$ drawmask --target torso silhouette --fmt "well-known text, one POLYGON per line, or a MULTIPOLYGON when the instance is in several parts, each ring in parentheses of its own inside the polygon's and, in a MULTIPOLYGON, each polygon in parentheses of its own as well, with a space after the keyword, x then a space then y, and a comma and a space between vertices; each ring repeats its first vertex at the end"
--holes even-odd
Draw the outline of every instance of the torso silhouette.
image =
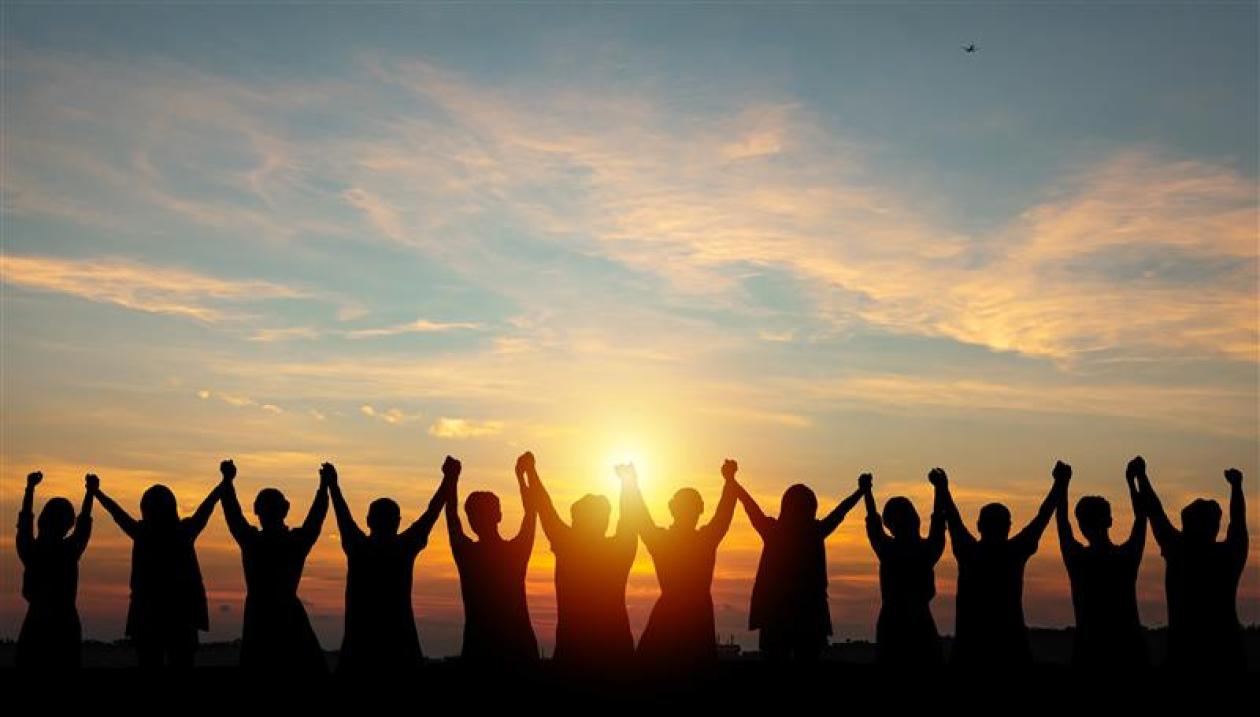
POLYGON ((452 536, 451 548, 459 573, 465 616, 461 657, 472 660, 517 662, 538 660, 538 647, 530 620, 525 590, 525 575, 533 544, 533 523, 510 541, 496 537, 474 541, 463 535, 452 536))
POLYGON ((23 567, 22 595, 29 605, 18 638, 15 660, 18 667, 72 668, 78 666, 80 657, 81 626, 76 606, 79 560, 87 545, 91 530, 91 517, 80 517, 70 535, 62 539, 32 538, 34 516, 30 513, 21 513, 19 517, 17 551, 23 567))
POLYGON ((143 519, 136 524, 132 550, 131 599, 127 621, 126 634, 134 638, 161 640, 176 633, 208 629, 208 609, 205 589, 195 549, 195 541, 200 531, 191 518, 184 518, 169 529, 158 528, 143 519))
POLYGON ((551 542, 556 558, 555 578, 557 609, 555 660, 579 668, 626 662, 633 657, 634 644, 625 603, 626 584, 637 546, 638 536, 633 532, 607 537, 600 535, 582 535, 565 526, 551 542))
POLYGON ((1021 534, 1006 540, 995 541, 955 539, 952 543, 958 566, 956 634, 951 658, 953 662, 1004 665, 1031 662, 1031 656, 1022 606, 1023 577, 1026 564, 1036 551, 1038 541, 1021 534))
POLYGON ((710 524, 699 529, 648 527, 643 529, 644 542, 654 562, 661 593, 652 610, 638 647, 638 654, 650 663, 662 665, 711 661, 716 658, 716 637, 711 587, 718 547, 725 531, 710 524))
POLYGON ((338 663, 339 669, 384 668, 398 669, 415 666, 422 656, 411 603, 414 562, 427 543, 423 532, 415 525, 401 533, 384 537, 365 535, 357 530, 342 532, 342 544, 348 561, 345 595, 345 631, 338 663))
POLYGON ((299 527, 291 529, 283 526, 263 530, 246 525, 244 531, 236 537, 240 545, 247 591, 242 631, 241 667, 283 670, 325 669, 321 650, 297 591, 306 558, 318 537, 318 532, 299 527))
POLYGON ((1143 542, 1131 541, 1124 544, 1085 545, 1072 540, 1061 547, 1070 582, 1076 621, 1076 630, 1073 660, 1075 664, 1117 668, 1139 666, 1147 662, 1145 639, 1139 617, 1136 596, 1136 581, 1142 556, 1143 542))
POLYGON ((1237 616, 1236 605, 1237 588, 1246 563, 1247 546, 1245 532, 1231 530, 1224 542, 1212 541, 1197 545, 1189 543, 1180 532, 1161 541, 1161 551, 1166 561, 1165 577, 1169 627, 1169 661, 1178 664, 1200 666, 1211 664, 1245 665, 1246 657, 1242 629, 1237 616))
POLYGON ((824 530, 820 521, 812 519, 802 525, 794 526, 774 518, 767 518, 758 529, 764 544, 752 593, 749 618, 749 629, 768 630, 823 641, 832 631, 828 602, 824 530))
POLYGON ((878 661, 889 663, 924 664, 939 663, 942 659, 941 645, 930 607, 935 594, 934 568, 944 551, 944 517, 934 518, 928 537, 891 538, 884 533, 880 516, 872 515, 867 518, 868 535, 879 561, 879 577, 882 602, 877 624, 876 644, 878 661))

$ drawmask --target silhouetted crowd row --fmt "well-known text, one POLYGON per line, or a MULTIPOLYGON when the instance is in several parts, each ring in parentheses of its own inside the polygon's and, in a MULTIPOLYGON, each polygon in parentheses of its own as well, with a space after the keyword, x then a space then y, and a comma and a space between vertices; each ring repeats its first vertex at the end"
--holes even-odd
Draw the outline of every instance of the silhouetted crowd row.
POLYGON ((1135 667, 1149 663, 1136 601, 1136 580, 1149 524, 1166 562, 1170 662, 1181 666, 1245 666, 1243 635, 1234 603, 1248 548, 1241 472, 1225 470, 1231 492, 1226 540, 1217 542, 1223 512, 1215 500, 1197 499, 1182 510, 1180 530, 1172 525, 1152 487, 1140 456, 1129 463, 1125 474, 1136 519, 1125 542, 1112 543, 1110 504, 1098 495, 1080 498, 1074 512, 1086 543, 1077 542, 1067 513, 1071 467, 1059 461, 1053 469, 1053 485, 1034 518, 1013 536, 1010 510, 996 502, 981 508, 975 536, 959 516, 943 469, 927 474, 936 494, 926 538, 911 500, 894 496, 878 511, 870 473, 859 476, 857 489, 820 519, 815 492, 800 483, 783 492, 778 517, 769 517, 736 479, 738 464, 727 459, 720 470, 724 483, 715 513, 702 527, 703 499, 693 487, 677 491, 668 504, 674 523, 660 528, 649 515, 632 465, 616 466, 621 483, 619 519, 613 536, 606 535, 612 509, 606 497, 588 494, 572 504, 569 523, 560 517, 536 470, 534 456, 525 452, 514 467, 526 514, 515 538, 500 537, 501 505, 493 492, 473 491, 463 504, 474 539, 465 533, 457 507, 460 461, 446 457, 441 485, 420 518, 400 532, 400 506, 386 497, 373 501, 368 509, 366 534, 355 521, 331 464, 322 464, 316 498, 300 527, 285 525, 290 505, 281 491, 266 487, 254 498, 255 527, 243 514, 235 489, 236 468, 231 460, 220 463, 222 479, 190 517, 180 518, 172 490, 157 484, 143 492, 138 520, 101 491, 99 478, 89 474, 79 516, 65 497, 47 501, 34 532, 33 499, 42 474, 29 474, 17 531, 17 552, 25 568, 22 591, 30 606, 18 640, 17 661, 21 667, 73 667, 79 664, 81 629, 76 607, 78 562, 89 541, 93 501, 99 502, 133 543, 127 630, 143 667, 192 667, 199 631, 208 630, 207 598, 194 546, 218 503, 241 551, 246 587, 240 662, 254 670, 325 671, 325 659, 297 592, 303 566, 332 504, 347 565, 344 636, 337 669, 348 672, 394 670, 418 665, 422 655, 411 604, 413 564, 443 510, 460 579, 465 613, 462 658, 482 664, 519 667, 540 659, 526 601, 525 576, 539 522, 555 555, 557 619, 554 659, 558 665, 591 673, 612 672, 632 664, 678 677, 712 663, 717 657, 712 585, 716 553, 740 502, 763 543, 749 609, 749 628, 759 631, 760 651, 768 661, 817 659, 831 634, 824 541, 860 501, 865 505, 867 535, 879 562, 881 606, 875 635, 880 663, 926 667, 944 662, 941 641, 929 606, 935 595, 934 569, 949 537, 958 566, 956 626, 951 662, 1009 668, 1032 662, 1022 605, 1024 567, 1055 516, 1077 621, 1074 662, 1086 666, 1135 667), (637 647, 626 615, 626 583, 641 537, 655 564, 661 591, 637 647))

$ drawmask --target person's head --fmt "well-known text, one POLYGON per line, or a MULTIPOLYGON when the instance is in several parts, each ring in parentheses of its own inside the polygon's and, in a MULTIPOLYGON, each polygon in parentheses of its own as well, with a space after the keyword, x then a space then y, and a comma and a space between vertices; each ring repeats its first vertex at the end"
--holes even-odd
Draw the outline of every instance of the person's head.
POLYGON ((1222 516, 1222 510, 1217 501, 1206 499, 1196 499, 1183 509, 1181 515, 1183 533, 1187 542, 1194 544, 1209 543, 1215 541, 1220 528, 1222 516))
POLYGON ((1005 541, 1009 536, 1011 525, 1011 514, 1007 507, 999 503, 990 503, 981 508, 978 519, 977 528, 983 541, 1005 541))
POLYGON ((397 534, 401 519, 400 507, 394 500, 387 498, 378 498, 370 503, 367 518, 367 525, 372 536, 383 537, 393 536, 397 534))
POLYGON ((1084 496, 1077 501, 1074 511, 1081 532, 1090 544, 1108 541, 1108 532, 1112 525, 1111 506, 1105 498, 1098 496, 1084 496))
POLYGON ((602 536, 606 533, 610 518, 611 506, 607 498, 602 495, 588 494, 571 504, 571 520, 574 531, 583 535, 602 536))
POLYGON ((794 484, 785 491, 781 499, 779 520, 787 524, 794 524, 803 523, 816 519, 818 503, 815 493, 807 486, 803 484, 794 484))
POLYGON ((479 538, 498 537, 498 527, 502 519, 501 505, 499 499, 494 493, 486 491, 474 491, 468 495, 464 504, 470 527, 479 538))
POLYGON ((258 493, 254 502, 254 511, 264 528, 282 526, 289 510, 289 503, 280 490, 273 488, 264 488, 258 493))
POLYGON ((674 520, 674 525, 683 528, 691 529, 695 528, 704 510, 703 500, 699 492, 693 488, 682 488, 675 492, 669 503, 669 509, 674 520))
POLYGON ((921 521, 919 516, 911 501, 903 496, 897 496, 889 499, 885 504, 882 517, 883 522, 894 538, 900 538, 919 537, 921 521))
POLYGON ((150 487, 142 495, 140 505, 142 520, 152 526, 168 526, 175 525, 179 519, 176 499, 172 491, 164 485, 158 484, 150 487))
POLYGON ((44 506, 40 513, 38 520, 39 538, 56 540, 64 538, 69 532, 75 522, 75 515, 72 503, 68 499, 61 497, 56 497, 49 500, 44 506))

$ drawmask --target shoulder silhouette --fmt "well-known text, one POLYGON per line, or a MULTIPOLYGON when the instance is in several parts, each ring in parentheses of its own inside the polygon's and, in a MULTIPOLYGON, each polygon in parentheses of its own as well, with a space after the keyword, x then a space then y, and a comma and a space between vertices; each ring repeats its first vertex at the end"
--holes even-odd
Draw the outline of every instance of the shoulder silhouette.
POLYGON ((35 489, 44 477, 39 471, 28 474, 18 523, 16 545, 18 557, 23 566, 22 595, 29 605, 16 644, 15 664, 19 669, 63 670, 77 668, 81 662, 81 625, 77 609, 78 563, 87 546, 91 534, 93 494, 99 483, 96 475, 86 475, 83 503, 77 518, 70 500, 59 497, 51 498, 40 512, 36 535, 33 507, 35 489))
POLYGON ((526 452, 517 459, 514 471, 524 510, 524 517, 515 538, 503 539, 499 531, 502 515, 499 499, 494 493, 482 491, 470 493, 465 503, 465 511, 475 540, 466 535, 459 517, 457 484, 452 484, 445 497, 445 511, 451 548, 459 574, 465 616, 461 657, 467 661, 497 665, 518 665, 536 662, 539 656, 538 647, 530 620, 525 590, 526 572, 534 541, 537 512, 527 487, 525 475, 534 471, 532 453, 526 452))
POLYGON ((285 523, 290 506, 283 494, 275 488, 263 488, 254 501, 254 511, 261 527, 254 527, 244 517, 235 490, 236 466, 228 459, 220 464, 222 479, 220 486, 224 516, 231 534, 240 547, 246 587, 241 643, 240 665, 248 670, 276 672, 326 672, 328 666, 297 591, 306 558, 318 538, 328 507, 328 470, 321 470, 320 485, 302 526, 290 529, 285 523))
POLYGON ((887 500, 882 515, 876 510, 871 474, 859 476, 859 489, 863 491, 868 539, 879 561, 880 594, 882 602, 876 628, 877 660, 884 664, 919 667, 936 665, 943 662, 942 645, 929 605, 936 595, 934 569, 943 553, 945 542, 944 494, 947 488, 947 477, 943 470, 935 468, 927 476, 935 489, 936 497, 927 538, 922 537, 920 517, 909 499, 899 496, 887 500))

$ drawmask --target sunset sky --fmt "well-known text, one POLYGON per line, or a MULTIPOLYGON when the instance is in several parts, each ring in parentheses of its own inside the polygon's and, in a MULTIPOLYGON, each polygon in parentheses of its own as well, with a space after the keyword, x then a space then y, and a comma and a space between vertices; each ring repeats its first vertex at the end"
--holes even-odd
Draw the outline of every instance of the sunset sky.
MULTIPOLYGON (((300 523, 324 460, 334 461, 358 517, 373 497, 394 496, 412 521, 436 488, 445 454, 464 460, 463 488, 498 491, 510 534, 521 515, 511 470, 516 454, 531 448, 562 512, 584 492, 615 492, 612 463, 634 459, 658 523, 675 488, 697 486, 712 511, 727 456, 770 513, 788 484, 806 482, 830 505, 872 470, 878 501, 902 493, 930 512, 929 467, 946 467, 967 521, 989 500, 1006 501, 1022 525, 1046 492, 1056 458, 1074 464, 1073 498, 1092 492, 1112 499, 1119 538, 1129 531, 1124 463, 1140 452, 1171 514, 1197 495, 1227 501, 1224 467, 1245 472, 1252 536, 1260 533, 1258 482, 1257 7, 1254 3, 1069 5, 461 5, 5 4, 2 11, 3 431, 0 512, 12 532, 27 471, 46 473, 38 498, 81 497, 84 472, 99 473, 105 490, 137 514, 139 493, 154 482, 172 486, 187 512, 216 484, 219 459, 235 458, 243 499, 270 485, 284 489, 300 523)), ((875 560, 863 536, 860 507, 829 541, 831 607, 837 638, 872 636, 879 601, 875 560)), ((129 542, 102 511, 82 567, 79 602, 87 637, 120 638, 126 615, 129 542)), ((414 600, 423 647, 430 656, 457 653, 463 613, 443 521, 416 566, 414 600)), ((753 646, 745 616, 760 543, 741 511, 719 554, 714 590, 720 634, 753 646)), ((212 607, 210 640, 238 637, 243 588, 239 554, 217 512, 198 549, 212 607)), ((325 648, 340 642, 345 566, 331 515, 300 588, 325 648)), ((1071 624, 1069 591, 1052 526, 1028 570, 1025 605, 1030 625, 1071 624)), ((553 558, 540 532, 527 585, 534 624, 544 646, 554 638, 553 558)), ((0 544, 0 637, 16 636, 25 608, 11 532, 0 544)), ((1162 558, 1149 542, 1138 593, 1144 623, 1164 623, 1162 558)), ((657 590, 651 561, 641 547, 628 592, 632 623, 640 631, 657 590)), ((1244 623, 1260 622, 1260 555, 1255 539, 1238 606, 1244 623)), ((948 553, 937 570, 936 620, 952 633, 956 566, 948 553)))

